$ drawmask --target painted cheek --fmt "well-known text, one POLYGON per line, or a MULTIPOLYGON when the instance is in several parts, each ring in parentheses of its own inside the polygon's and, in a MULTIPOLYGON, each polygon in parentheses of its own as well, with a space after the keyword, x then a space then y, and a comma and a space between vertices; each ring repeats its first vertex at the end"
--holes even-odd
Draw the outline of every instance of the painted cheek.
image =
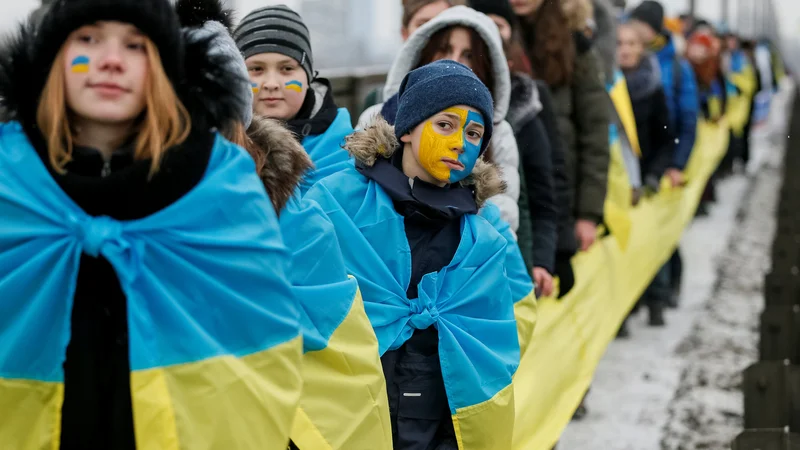
POLYGON ((462 133, 456 132, 449 136, 443 136, 435 131, 431 122, 427 122, 423 130, 420 141, 420 146, 418 153, 421 166, 434 178, 443 182, 448 182, 451 177, 451 169, 440 160, 443 158, 458 159, 458 154, 451 149, 460 145, 463 138, 462 133))
POLYGON ((292 92, 299 93, 297 94, 302 93, 303 88, 303 84, 299 81, 295 80, 288 81, 290 82, 285 83, 285 89, 292 92))
POLYGON ((90 60, 88 56, 81 55, 74 58, 71 62, 71 73, 88 73, 89 69, 89 64, 90 60))
POLYGON ((453 183, 460 181, 470 175, 479 157, 483 139, 474 144, 467 139, 466 133, 466 129, 472 121, 484 126, 484 123, 480 114, 470 111, 467 115, 464 128, 459 130, 463 138, 463 153, 458 157, 458 161, 464 165, 464 170, 458 171, 452 171, 449 181, 453 183))

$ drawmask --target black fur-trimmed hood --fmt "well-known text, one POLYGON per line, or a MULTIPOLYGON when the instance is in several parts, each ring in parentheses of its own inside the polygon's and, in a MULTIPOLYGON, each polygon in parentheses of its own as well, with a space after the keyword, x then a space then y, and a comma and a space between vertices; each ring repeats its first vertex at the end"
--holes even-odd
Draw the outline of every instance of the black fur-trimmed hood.
MULTIPOLYGON (((232 56, 211 51, 214 47, 213 36, 192 40, 183 39, 184 52, 184 69, 180 80, 173 80, 173 86, 179 98, 190 113, 193 130, 217 128, 239 119, 241 112, 238 97, 242 83, 249 83, 249 80, 243 80, 241 74, 231 69, 234 63, 232 56)), ((28 134, 36 129, 36 113, 40 97, 50 68, 37 67, 35 42, 37 30, 35 22, 25 21, 0 47, 0 109, 3 121, 18 120, 28 134)))

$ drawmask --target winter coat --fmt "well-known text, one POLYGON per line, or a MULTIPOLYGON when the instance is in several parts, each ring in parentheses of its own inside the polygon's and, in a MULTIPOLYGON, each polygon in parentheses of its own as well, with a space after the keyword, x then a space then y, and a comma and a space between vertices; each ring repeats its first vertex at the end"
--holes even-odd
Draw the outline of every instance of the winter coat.
MULTIPOLYGON (((253 170, 252 160, 213 131, 239 119, 235 88, 247 82, 224 69, 229 62, 219 55, 209 58, 209 40, 186 42, 186 79, 174 88, 192 118, 191 132, 185 142, 165 153, 158 172, 150 175, 150 160, 135 160, 130 146, 119 148, 107 162, 94 148, 76 147, 64 173, 57 173, 51 164, 44 137, 36 124, 36 105, 43 86, 31 75, 41 69, 31 67, 29 43, 33 29, 25 29, 5 49, 0 61, 0 98, 15 124, 3 125, 2 137, 28 143, 38 173, 49 186, 41 190, 66 200, 58 206, 73 210, 53 225, 84 220, 97 229, 74 245, 66 232, 60 255, 75 250, 74 268, 76 281, 38 279, 43 285, 12 286, 22 278, 4 279, 10 272, 0 271, 0 298, 14 300, 2 286, 20 292, 51 289, 59 283, 70 284, 63 299, 50 295, 64 310, 45 308, 64 317, 37 316, 36 321, 47 326, 47 333, 33 332, 49 339, 37 349, 37 368, 50 356, 58 358, 56 371, 24 401, 29 414, 41 406, 42 411, 27 430, 22 415, 14 430, 4 430, 0 420, 0 440, 11 448, 102 448, 115 449, 192 447, 228 445, 234 434, 243 447, 283 449, 300 391, 299 362, 301 344, 298 333, 297 305, 286 279, 289 257, 281 241, 274 212, 253 170), (177 216, 191 222, 185 230, 164 229, 168 236, 147 229, 146 223, 177 222, 177 216), (262 340, 287 335, 294 336, 271 350, 264 349, 262 340), (216 190, 219 195, 203 209, 192 203, 216 190), (266 303, 253 298, 253 284, 270 292, 266 303), (221 239, 237 250, 235 256, 226 248, 205 248, 221 239), (226 274, 227 261, 238 266, 236 280, 226 274), (252 321, 268 324, 265 332, 253 332, 252 321), (120 228, 118 237, 102 236, 116 224, 120 228), (196 262, 198 251, 205 255, 203 263, 196 262), (247 335, 225 324, 236 323, 247 335), (269 367, 268 375, 253 362, 269 367), (183 207, 192 209, 184 214, 175 213, 183 207), (262 408, 265 401, 271 404, 270 412, 262 408), (59 345, 52 353, 45 346, 59 345), (219 230, 232 230, 230 238, 219 230), (242 414, 233 424, 228 418, 242 414), (168 242, 169 235, 181 242, 168 242)), ((13 355, 15 348, 7 326, 0 326, 0 345, 8 346, 0 355, 13 355)), ((32 252, 41 236, 19 237, 32 252)), ((6 259, 20 242, 0 243, 6 259)), ((8 374, 6 359, 0 356, 0 373, 8 374)), ((43 250, 39 264, 54 264, 43 250)), ((7 398, 4 381, 0 376, 0 397, 7 398)), ((34 291, 29 304, 41 304, 34 291)), ((1 209, 9 205, 0 194, 1 209)), ((25 211, 12 203, 12 212, 25 211)), ((34 342, 23 335, 20 342, 34 342)))
MULTIPOLYGON (((571 214, 573 218, 590 220, 598 224, 602 219, 606 192, 610 153, 609 148, 608 126, 610 122, 610 108, 600 63, 588 40, 580 34, 574 34, 578 49, 575 62, 575 70, 571 84, 567 85, 550 87, 555 102, 560 134, 566 145, 566 165, 569 183, 572 190, 571 214)), ((575 233, 573 229, 563 231, 567 233, 575 233)))
POLYGON ((312 82, 303 105, 295 118, 288 121, 287 125, 301 143, 310 157, 314 167, 307 171, 301 182, 299 189, 301 194, 305 193, 310 187, 321 179, 334 173, 352 166, 352 160, 342 148, 345 137, 353 132, 350 115, 346 108, 338 108, 334 101, 329 81, 320 77, 312 82))
POLYGON ((662 176, 671 163, 674 140, 669 123, 669 113, 664 92, 661 83, 661 78, 657 62, 651 56, 645 56, 637 68, 624 71, 629 94, 631 99, 642 156, 640 164, 641 178, 645 185, 657 190, 662 176))
POLYGON ((507 186, 506 192, 491 200, 500 208, 502 216, 511 226, 515 233, 519 227, 519 211, 518 202, 520 190, 519 167, 519 154, 512 128, 505 120, 508 111, 510 96, 510 76, 499 32, 493 22, 486 16, 464 6, 457 6, 448 9, 416 31, 403 46, 395 60, 389 73, 384 91, 387 105, 379 104, 367 109, 360 117, 357 128, 364 128, 381 111, 390 113, 383 116, 393 125, 392 111, 396 112, 396 94, 405 75, 416 67, 420 59, 422 51, 434 33, 448 27, 459 26, 471 28, 477 31, 489 48, 495 84, 492 88, 495 103, 494 116, 495 125, 491 145, 493 162, 501 169, 501 175, 507 186))
POLYGON ((456 441, 472 443, 472 448, 509 448, 514 416, 512 378, 519 357, 511 287, 512 279, 506 251, 511 247, 522 261, 515 244, 497 229, 499 218, 496 207, 486 201, 503 188, 495 168, 479 160, 472 174, 462 182, 440 188, 417 179, 409 180, 399 167, 403 151, 386 121, 380 120, 348 138, 346 148, 356 159, 356 168, 342 171, 317 183, 302 200, 318 202, 334 224, 349 272, 359 281, 366 308, 379 342, 387 384, 396 448, 458 448, 456 441), (484 210, 494 211, 498 220, 484 219, 484 210), (461 414, 464 408, 471 411, 468 417, 461 414), (459 427, 451 428, 457 419, 459 427))
MULTIPOLYGON (((546 128, 540 116, 542 105, 539 99, 539 90, 535 81, 526 75, 512 74, 511 80, 512 92, 508 120, 514 131, 520 153, 521 166, 531 220, 532 240, 530 246, 532 266, 541 267, 553 274, 558 231, 559 209, 556 194, 553 151, 546 128)), ((520 248, 524 251, 529 245, 523 240, 522 229, 518 232, 520 248)))
POLYGON ((700 111, 696 78, 690 63, 678 54, 672 36, 666 36, 664 44, 656 53, 660 68, 663 88, 669 110, 669 123, 677 140, 673 150, 673 158, 671 166, 683 171, 688 161, 694 146, 697 132, 697 122, 700 111))

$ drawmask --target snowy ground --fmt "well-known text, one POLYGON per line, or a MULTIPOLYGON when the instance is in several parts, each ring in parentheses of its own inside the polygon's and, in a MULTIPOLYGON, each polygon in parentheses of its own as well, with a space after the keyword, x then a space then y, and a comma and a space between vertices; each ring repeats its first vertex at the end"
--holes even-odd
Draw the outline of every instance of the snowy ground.
MULTIPOLYGON (((754 133, 754 157, 747 176, 737 175, 721 182, 718 187, 718 201, 708 217, 697 219, 685 233, 681 246, 685 266, 680 309, 668 312, 666 328, 648 328, 646 310, 630 320, 631 339, 612 342, 598 369, 588 401, 589 414, 582 422, 573 422, 564 433, 557 450, 657 450, 728 449, 730 441, 742 430, 743 402, 740 387, 742 370, 757 359, 757 325, 763 302, 761 291, 764 273, 768 272, 770 248, 775 226, 775 212, 781 175, 778 169, 783 151, 785 108, 779 104, 771 124, 754 133)), ((782 99, 785 106, 791 97, 787 91, 782 99)))

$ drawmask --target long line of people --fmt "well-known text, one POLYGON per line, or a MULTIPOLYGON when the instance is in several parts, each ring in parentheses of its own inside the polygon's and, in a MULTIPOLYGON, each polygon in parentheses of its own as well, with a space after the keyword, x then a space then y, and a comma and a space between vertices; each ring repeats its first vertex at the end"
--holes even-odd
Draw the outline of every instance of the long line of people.
MULTIPOLYGON (((539 296, 564 297, 575 283, 572 256, 593 246, 601 229, 615 230, 606 212, 617 202, 630 206, 667 183, 679 188, 695 141, 698 117, 731 121, 732 148, 721 174, 749 155, 748 134, 783 73, 779 55, 767 42, 749 47, 697 20, 680 40, 666 29, 663 6, 648 0, 621 18, 605 0, 403 0, 402 45, 383 88, 371 94, 355 128, 349 111, 338 107, 329 81, 317 75, 309 31, 300 15, 284 5, 258 8, 234 23, 232 11, 212 0, 59 0, 31 17, 0 51, 0 217, 0 413, 0 443, 3 448, 98 448, 377 449, 512 449, 515 371, 532 342, 539 296), (606 192, 615 158, 623 162, 631 187, 624 192, 606 192)), ((653 326, 661 326, 681 274, 677 253, 642 294, 653 326)))

